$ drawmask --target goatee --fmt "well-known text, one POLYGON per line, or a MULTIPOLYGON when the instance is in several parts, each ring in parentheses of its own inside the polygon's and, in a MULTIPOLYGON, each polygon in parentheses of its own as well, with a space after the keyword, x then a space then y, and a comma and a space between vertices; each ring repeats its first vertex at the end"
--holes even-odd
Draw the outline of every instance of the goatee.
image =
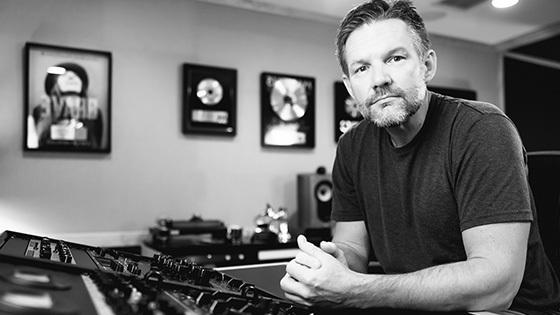
POLYGON ((422 104, 422 99, 418 95, 418 91, 415 90, 408 93, 402 89, 394 88, 386 88, 377 92, 374 97, 370 97, 361 104, 359 105, 360 111, 365 118, 371 121, 381 128, 388 128, 402 125, 404 123, 412 116, 416 113, 422 104), (384 104, 383 101, 379 102, 379 101, 387 97, 396 98, 388 100, 388 104, 384 104))

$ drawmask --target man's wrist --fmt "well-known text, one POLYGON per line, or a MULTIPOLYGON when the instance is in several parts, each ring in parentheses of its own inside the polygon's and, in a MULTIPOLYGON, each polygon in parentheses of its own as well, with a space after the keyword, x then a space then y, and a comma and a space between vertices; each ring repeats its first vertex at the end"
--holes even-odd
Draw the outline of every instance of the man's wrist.
POLYGON ((351 270, 349 270, 349 274, 346 278, 343 291, 343 301, 344 307, 354 308, 358 308, 362 309, 365 308, 372 307, 371 300, 373 290, 368 289, 376 280, 374 275, 369 275, 361 273, 351 270))

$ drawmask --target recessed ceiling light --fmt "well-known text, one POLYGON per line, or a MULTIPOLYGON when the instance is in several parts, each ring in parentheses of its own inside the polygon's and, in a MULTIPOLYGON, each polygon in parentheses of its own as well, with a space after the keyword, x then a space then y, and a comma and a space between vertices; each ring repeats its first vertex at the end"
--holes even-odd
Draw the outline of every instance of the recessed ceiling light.
POLYGON ((507 8, 513 6, 519 2, 519 0, 492 0, 492 5, 496 8, 507 8))

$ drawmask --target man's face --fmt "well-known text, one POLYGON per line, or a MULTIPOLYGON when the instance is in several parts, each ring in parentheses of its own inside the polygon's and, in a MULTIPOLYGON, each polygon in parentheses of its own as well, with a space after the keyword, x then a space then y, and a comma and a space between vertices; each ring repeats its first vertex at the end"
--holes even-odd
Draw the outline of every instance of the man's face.
MULTIPOLYGON (((425 61, 420 59, 414 45, 414 36, 403 21, 396 19, 389 19, 362 25, 350 34, 346 43, 346 60, 348 67, 348 75, 343 77, 346 87, 358 103, 359 109, 364 117, 372 121, 379 127, 391 127, 401 125, 420 108, 426 94, 427 68, 425 61)), ((430 50, 427 56, 435 57, 430 50)))
POLYGON ((82 89, 82 80, 72 71, 68 71, 68 70, 63 74, 59 75, 57 79, 57 82, 61 91, 61 92, 66 93, 71 92, 76 93, 80 93, 82 89))

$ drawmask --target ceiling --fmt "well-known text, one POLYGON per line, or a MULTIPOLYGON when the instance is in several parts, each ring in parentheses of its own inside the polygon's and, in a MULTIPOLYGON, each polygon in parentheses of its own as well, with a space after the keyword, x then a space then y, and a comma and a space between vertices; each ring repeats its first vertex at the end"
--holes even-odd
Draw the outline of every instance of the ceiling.
MULTIPOLYGON (((520 0, 516 6, 506 9, 496 9, 491 6, 490 0, 413 0, 430 33, 479 43, 505 49, 552 36, 560 32, 560 0, 520 0)), ((346 12, 353 7, 363 2, 363 0, 197 0, 252 10, 337 24, 346 12)))

